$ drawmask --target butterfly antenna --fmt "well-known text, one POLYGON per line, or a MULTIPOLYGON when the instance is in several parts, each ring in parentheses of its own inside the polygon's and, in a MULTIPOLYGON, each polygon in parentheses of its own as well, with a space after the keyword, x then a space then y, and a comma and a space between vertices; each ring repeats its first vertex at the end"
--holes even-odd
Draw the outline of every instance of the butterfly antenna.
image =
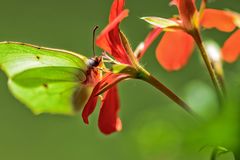
POLYGON ((93 30, 93 36, 92 41, 93 39, 92 45, 94 58, 96 56, 95 49, 95 39, 96 31, 99 27, 100 26, 95 26, 93 30))

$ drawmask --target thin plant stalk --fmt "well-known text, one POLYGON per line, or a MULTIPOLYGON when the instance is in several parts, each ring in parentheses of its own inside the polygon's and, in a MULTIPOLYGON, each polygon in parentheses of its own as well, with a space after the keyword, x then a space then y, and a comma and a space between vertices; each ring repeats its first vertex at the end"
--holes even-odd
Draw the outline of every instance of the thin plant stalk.
POLYGON ((222 104, 224 94, 224 90, 222 86, 219 81, 215 71, 214 72, 214 68, 212 66, 209 58, 205 48, 203 44, 202 38, 201 37, 199 31, 195 31, 192 35, 200 51, 202 57, 204 61, 210 76, 215 88, 220 104, 222 104))
POLYGON ((172 91, 160 82, 147 71, 140 65, 136 57, 135 56, 133 51, 127 38, 122 31, 121 33, 120 31, 120 36, 123 44, 129 56, 132 63, 136 70, 136 78, 139 79, 143 80, 147 82, 159 90, 167 96, 173 101, 177 104, 182 108, 193 116, 196 117, 190 106, 186 105, 188 104, 186 103, 172 91))
POLYGON ((189 113, 191 113, 189 114, 195 117, 195 118, 198 117, 187 103, 185 102, 179 97, 171 90, 159 81, 153 76, 143 68, 140 68, 141 71, 139 72, 142 74, 139 79, 144 80, 146 82, 147 82, 153 86, 164 94, 168 97, 174 102, 177 104, 183 109, 189 113))

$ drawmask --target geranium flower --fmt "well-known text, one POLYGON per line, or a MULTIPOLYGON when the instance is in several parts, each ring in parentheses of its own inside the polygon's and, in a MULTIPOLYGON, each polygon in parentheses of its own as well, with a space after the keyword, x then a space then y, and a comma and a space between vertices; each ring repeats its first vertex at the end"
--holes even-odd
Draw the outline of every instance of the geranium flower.
MULTIPOLYGON (((99 94, 104 93, 102 99, 101 98, 102 103, 101 104, 98 122, 98 126, 102 133, 106 134, 110 134, 116 131, 120 131, 122 127, 121 121, 119 117, 118 118, 118 114, 120 107, 119 96, 118 94, 117 83, 125 79, 129 78, 133 78, 135 76, 132 74, 117 73, 108 72, 104 76, 96 85, 82 113, 82 118, 87 125, 89 123, 88 119, 89 115, 91 115, 94 110, 96 106, 99 94)), ((96 44, 101 48, 112 56, 116 61, 116 62, 125 66, 133 66, 137 62, 137 58, 133 57, 133 53, 128 53, 131 52, 125 45, 129 45, 126 38, 120 31, 119 24, 124 18, 128 16, 128 10, 124 9, 124 5, 125 1, 123 0, 114 0, 111 9, 109 19, 109 23, 96 39, 96 44)), ((106 54, 102 56, 107 56, 106 54)))
MULTIPOLYGON (((179 13, 179 18, 167 19, 156 17, 144 17, 143 19, 156 27, 164 29, 166 31, 157 47, 156 51, 157 59, 162 66, 167 70, 171 71, 180 69, 187 63, 190 56, 194 48, 194 34, 199 31, 201 26, 208 28, 215 28, 221 31, 230 32, 234 30, 239 23, 239 16, 235 13, 227 11, 213 9, 209 9, 201 8, 199 12, 197 9, 194 0, 172 0, 170 4, 177 6, 179 13)), ((223 59, 229 62, 234 61, 239 53, 240 49, 239 45, 231 45, 237 43, 237 39, 239 39, 239 31, 237 31, 226 41, 222 50, 223 54, 223 59)), ((202 2, 203 6, 205 6, 206 1, 204 0, 202 2)))
MULTIPOLYGON (((205 9, 203 13, 203 16, 201 20, 201 24, 206 28, 215 28, 223 32, 231 32, 235 30, 237 28, 235 27, 240 27, 240 15, 234 12, 221 10, 211 9, 205 9)), ((225 42, 222 49, 222 57, 225 61, 230 62, 234 62, 237 58, 240 53, 240 46, 237 44, 239 44, 240 36, 240 29, 237 29, 225 42)))
POLYGON ((150 33, 145 40, 135 52, 133 52, 131 47, 126 36, 120 31, 119 26, 120 22, 126 17, 128 16, 128 10, 124 9, 125 0, 114 0, 111 9, 109 19, 109 23, 96 39, 96 44, 105 51, 103 55, 107 60, 113 63, 110 70, 108 69, 103 77, 96 80, 95 84, 96 84, 88 101, 83 110, 82 115, 83 121, 87 124, 89 123, 88 118, 94 111, 100 94, 104 94, 101 98, 101 104, 98 122, 98 125, 101 132, 105 134, 110 134, 117 131, 120 131, 122 127, 121 121, 118 114, 120 107, 117 85, 120 81, 130 78, 136 79, 140 79, 150 84, 162 92, 177 104, 190 114, 194 115, 190 107, 180 98, 172 91, 156 79, 139 64, 139 61, 145 52, 152 42, 161 31, 162 30, 158 28, 150 33))

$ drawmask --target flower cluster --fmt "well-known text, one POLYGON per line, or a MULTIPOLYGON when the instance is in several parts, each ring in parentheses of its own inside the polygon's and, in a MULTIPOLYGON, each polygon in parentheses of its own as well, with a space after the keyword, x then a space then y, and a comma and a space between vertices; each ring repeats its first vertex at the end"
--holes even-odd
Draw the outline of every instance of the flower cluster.
MULTIPOLYGON (((153 25, 154 29, 150 32, 144 41, 137 48, 135 52, 133 52, 126 36, 119 30, 119 25, 122 20, 128 16, 128 10, 124 8, 125 0, 114 0, 111 9, 109 19, 109 23, 97 38, 96 45, 105 51, 102 56, 115 63, 114 64, 111 69, 104 73, 103 77, 99 76, 94 82, 95 86, 91 95, 82 113, 82 117, 85 123, 89 123, 88 119, 95 109, 99 97, 101 97, 101 104, 98 122, 99 129, 105 134, 109 134, 121 130, 122 124, 118 115, 120 106, 117 84, 121 81, 130 78, 141 79, 149 83, 158 89, 186 110, 191 113, 190 107, 178 97, 174 93, 153 77, 139 64, 139 61, 153 41, 164 31, 166 31, 156 49, 157 59, 164 68, 170 71, 182 68, 187 62, 193 51, 195 43, 196 42, 201 52, 206 64, 211 77, 217 90, 221 93, 223 85, 222 75, 217 73, 215 69, 210 62, 211 60, 206 53, 201 37, 201 28, 207 28, 205 29, 215 28, 223 32, 233 32, 236 28, 240 26, 240 17, 236 12, 206 8, 206 0, 203 0, 199 10, 197 8, 194 0, 171 0, 171 5, 177 6, 179 12, 179 16, 168 19, 157 17, 143 17, 143 19, 153 25), (104 96, 98 96, 102 94, 104 96)), ((240 31, 238 28, 224 44, 222 48, 222 56, 225 61, 230 62, 235 61, 240 53, 240 45, 238 45, 240 37, 240 31)))

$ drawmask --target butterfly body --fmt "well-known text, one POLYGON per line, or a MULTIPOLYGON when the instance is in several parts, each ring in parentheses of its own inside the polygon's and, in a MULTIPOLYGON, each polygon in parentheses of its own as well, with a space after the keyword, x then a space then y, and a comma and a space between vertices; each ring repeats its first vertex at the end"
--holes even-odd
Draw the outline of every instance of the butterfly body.
POLYGON ((100 72, 97 68, 101 63, 101 59, 97 57, 88 59, 88 58, 79 54, 69 51, 58 49, 48 48, 20 42, 0 42, 0 69, 4 71, 8 77, 8 85, 10 90, 15 97, 31 109, 36 114, 44 113, 63 114, 72 114, 81 109, 85 105, 93 89, 94 85, 100 76, 100 72))

